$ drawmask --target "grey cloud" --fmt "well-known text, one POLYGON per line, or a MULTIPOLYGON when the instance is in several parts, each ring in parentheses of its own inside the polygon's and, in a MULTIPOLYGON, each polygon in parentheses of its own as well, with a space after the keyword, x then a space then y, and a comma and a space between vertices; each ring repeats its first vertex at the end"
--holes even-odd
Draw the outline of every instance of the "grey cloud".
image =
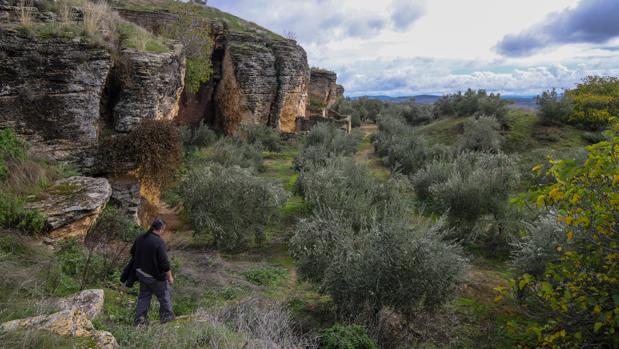
POLYGON ((400 31, 404 31, 410 28, 414 22, 415 22, 426 13, 425 1, 409 0, 395 0, 391 15, 391 19, 394 29, 400 31))
POLYGON ((619 35, 619 0, 583 0, 574 8, 567 9, 561 12, 549 15, 543 22, 525 30, 520 33, 507 35, 497 44, 496 49, 500 54, 507 56, 527 56, 546 48, 563 44, 578 43, 605 43, 619 35))
POLYGON ((395 30, 406 30, 425 13, 425 0, 394 0, 394 3, 383 11, 375 13, 370 13, 362 8, 354 9, 345 8, 339 0, 310 0, 298 1, 274 0, 240 0, 236 1, 224 0, 209 0, 210 5, 257 23, 279 33, 293 32, 302 43, 306 44, 331 42, 347 38, 360 38, 365 39, 378 35, 381 31, 391 28, 395 30))

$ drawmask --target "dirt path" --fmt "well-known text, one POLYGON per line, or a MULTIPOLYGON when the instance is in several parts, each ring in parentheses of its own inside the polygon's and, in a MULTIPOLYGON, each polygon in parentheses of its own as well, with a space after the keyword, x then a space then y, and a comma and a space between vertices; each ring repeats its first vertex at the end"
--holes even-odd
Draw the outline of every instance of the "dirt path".
POLYGON ((372 135, 378 131, 378 126, 375 124, 363 124, 360 128, 363 134, 363 136, 357 152, 355 158, 360 161, 367 162, 373 174, 378 178, 383 180, 389 177, 390 171, 376 153, 373 145, 371 141, 372 135))

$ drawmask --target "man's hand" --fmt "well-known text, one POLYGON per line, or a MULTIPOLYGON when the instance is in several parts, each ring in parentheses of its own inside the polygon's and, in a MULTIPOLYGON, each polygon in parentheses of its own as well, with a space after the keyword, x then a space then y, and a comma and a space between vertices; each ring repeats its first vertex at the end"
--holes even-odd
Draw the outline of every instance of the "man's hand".
POLYGON ((169 284, 172 285, 174 282, 174 278, 171 271, 167 271, 169 272, 166 272, 166 278, 169 284))

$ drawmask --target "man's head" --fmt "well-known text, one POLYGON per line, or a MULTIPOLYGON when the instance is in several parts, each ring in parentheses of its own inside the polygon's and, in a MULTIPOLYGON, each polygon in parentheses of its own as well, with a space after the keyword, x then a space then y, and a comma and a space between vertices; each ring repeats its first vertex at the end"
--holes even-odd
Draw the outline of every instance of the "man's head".
POLYGON ((165 221, 159 218, 158 218, 154 220, 151 225, 151 231, 152 231, 157 234, 162 234, 165 229, 166 225, 165 221))

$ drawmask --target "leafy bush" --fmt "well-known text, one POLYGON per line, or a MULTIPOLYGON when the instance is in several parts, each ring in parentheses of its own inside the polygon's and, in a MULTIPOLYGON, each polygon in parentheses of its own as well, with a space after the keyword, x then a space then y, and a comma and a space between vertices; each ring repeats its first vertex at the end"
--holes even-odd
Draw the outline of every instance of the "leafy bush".
POLYGON ((125 173, 128 169, 128 164, 135 164, 137 176, 142 179, 161 186, 169 183, 173 178, 181 164, 183 153, 181 136, 179 130, 170 123, 153 120, 145 120, 132 132, 127 135, 119 135, 104 139, 99 143, 98 154, 99 163, 105 171, 113 173, 125 173))
POLYGON ((530 331, 535 334, 536 346, 559 347, 617 347, 617 330, 619 326, 619 301, 617 293, 619 289, 619 269, 617 263, 619 256, 617 250, 619 215, 618 199, 619 165, 617 158, 619 151, 619 124, 614 124, 610 133, 611 141, 602 142, 588 147, 588 159, 582 167, 572 161, 553 161, 548 172, 556 182, 530 194, 539 206, 545 206, 558 212, 560 221, 567 226, 563 231, 564 239, 571 242, 570 247, 561 250, 558 260, 550 261, 542 274, 536 277, 525 273, 514 281, 514 292, 521 305, 531 317, 530 331))
POLYGON ((619 114, 619 79, 615 77, 609 77, 591 76, 587 78, 574 89, 565 91, 565 96, 574 104, 568 119, 568 122, 585 129, 593 131, 601 130, 609 126, 611 119, 619 114))
POLYGON ((46 217, 37 211, 35 210, 29 210, 25 208, 23 202, 18 198, 8 193, 0 193, 0 227, 6 229, 14 229, 25 234, 31 235, 43 233, 46 229, 46 217))
POLYGON ((216 133, 212 130, 205 124, 201 123, 198 127, 183 126, 180 130, 184 150, 189 153, 201 148, 205 148, 216 142, 218 137, 216 133))
MULTIPOLYGON (((219 164, 225 167, 239 166, 240 167, 259 171, 263 170, 263 157, 261 152, 252 145, 235 138, 230 138, 226 137, 221 139, 214 144, 213 147, 203 154, 205 160, 219 164)), ((198 159, 202 155, 198 154, 198 159)))
POLYGON ((545 91, 541 95, 536 98, 536 102, 539 108, 538 116, 542 124, 547 125, 553 125, 562 123, 567 121, 569 116, 572 112, 573 108, 571 101, 558 93, 555 88, 551 90, 545 91))
POLYGON ((599 143, 603 141, 607 141, 608 139, 604 134, 603 132, 586 132, 581 135, 582 138, 590 144, 594 144, 599 143))
POLYGON ((303 140, 299 156, 295 157, 295 163, 298 168, 302 168, 311 164, 325 164, 331 158, 339 156, 347 156, 352 155, 356 152, 359 141, 358 137, 349 134, 329 124, 323 123, 312 128, 303 140))
POLYGON ((357 231, 351 220, 333 211, 324 211, 300 222, 291 241, 291 250, 297 262, 299 273, 304 278, 319 284, 332 298, 340 315, 351 318, 361 319, 372 322, 383 307, 390 307, 403 315, 410 316, 421 310, 435 308, 446 302, 453 294, 467 264, 458 247, 442 240, 447 231, 441 221, 434 225, 422 220, 410 226, 405 219, 386 221, 368 219, 371 223, 357 231))
POLYGON ((322 331, 321 336, 321 348, 328 349, 378 349, 378 347, 374 340, 368 335, 366 330, 362 326, 356 325, 352 325, 346 326, 338 323, 322 331))
POLYGON ((404 105, 403 109, 401 112, 402 117, 406 120, 409 125, 416 126, 421 125, 429 123, 434 119, 433 106, 429 105, 423 105, 417 104, 413 102, 408 105, 404 105))
POLYGON ((282 142, 280 134, 276 129, 260 124, 245 124, 241 130, 241 136, 246 142, 250 144, 272 152, 277 152, 281 150, 282 146, 282 142))
POLYGON ((477 220, 485 215, 493 215, 498 218, 504 213, 510 192, 516 187, 519 179, 517 164, 515 159, 504 154, 470 153, 462 153, 456 159, 440 164, 440 159, 428 165, 413 177, 413 185, 417 192, 418 198, 426 202, 431 210, 440 214, 447 212, 451 222, 466 227, 472 227, 477 220))
POLYGON ((26 150, 25 146, 17 137, 13 129, 9 128, 0 129, 0 179, 4 178, 9 174, 8 172, 7 161, 19 159, 23 159, 25 156, 26 150))
POLYGON ((81 282, 82 286, 88 285, 111 280, 116 272, 125 264, 129 249, 132 243, 137 236, 143 232, 142 228, 139 226, 121 210, 110 205, 108 205, 88 232, 85 241, 85 259, 81 276, 81 282))
POLYGON ((383 157, 383 161, 394 170, 400 171, 405 174, 409 175, 413 174, 423 167, 425 163, 433 159, 447 156, 452 152, 449 148, 440 144, 431 144, 426 138, 421 135, 417 134, 413 128, 405 124, 401 118, 385 117, 381 117, 378 122, 379 124, 379 130, 373 138, 373 143, 379 156, 383 157))
POLYGON ((531 223, 526 223, 526 235, 513 244, 512 261, 513 268, 521 274, 527 273, 536 276, 541 276, 545 269, 547 263, 552 262, 557 262, 561 254, 561 250, 566 248, 567 242, 565 238, 565 226, 557 222, 557 218, 556 214, 548 214, 531 223))
POLYGON ((469 88, 465 93, 459 92, 455 94, 446 95, 440 98, 435 104, 435 113, 441 116, 464 116, 483 115, 494 116, 502 126, 507 126, 507 106, 509 102, 502 99, 500 94, 488 93, 484 90, 475 91, 469 88))
POLYGON ((288 277, 288 270, 284 268, 276 267, 266 267, 264 268, 254 268, 247 271, 243 273, 244 277, 249 281, 255 284, 262 286, 276 286, 281 283, 284 279, 288 277))
POLYGON ((195 4, 189 4, 175 3, 169 9, 177 15, 178 19, 168 24, 163 33, 168 37, 179 41, 183 46, 183 52, 187 58, 185 80, 185 84, 190 92, 197 93, 202 85, 210 80, 213 72, 211 57, 213 44, 210 35, 210 26, 207 20, 201 17, 202 6, 195 4))
POLYGON ((472 120, 467 120, 464 125, 464 133, 460 138, 458 146, 460 150, 470 151, 491 152, 495 153, 500 151, 503 142, 503 138, 499 131, 501 127, 494 117, 480 116, 472 120))
POLYGON ((236 167, 225 168, 219 165, 214 164, 210 166, 203 165, 191 168, 185 176, 181 186, 182 196, 184 200, 184 206, 191 224, 197 234, 211 233, 216 245, 225 250, 238 250, 248 245, 252 236, 258 244, 265 239, 265 227, 287 200, 287 194, 278 182, 255 176, 250 171, 236 167))
POLYGON ((349 218, 357 225, 364 225, 369 217, 376 215, 385 219, 391 216, 405 215, 408 207, 405 196, 409 189, 407 181, 396 176, 385 183, 380 183, 372 175, 367 165, 358 163, 353 158, 335 158, 323 166, 312 165, 302 171, 297 182, 297 191, 304 196, 306 204, 312 209, 317 210, 327 209, 337 211, 349 218))

